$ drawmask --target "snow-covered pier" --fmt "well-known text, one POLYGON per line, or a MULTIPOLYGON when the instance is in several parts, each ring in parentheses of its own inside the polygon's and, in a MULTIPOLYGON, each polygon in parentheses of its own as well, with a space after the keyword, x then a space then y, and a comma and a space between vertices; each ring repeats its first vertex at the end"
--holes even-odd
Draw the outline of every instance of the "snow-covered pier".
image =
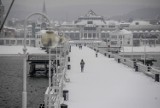
POLYGON ((67 83, 65 89, 69 89, 69 100, 65 102, 68 106, 68 108, 159 108, 160 106, 160 83, 156 82, 151 78, 139 72, 135 72, 135 70, 123 64, 119 63, 116 62, 114 58, 109 58, 99 53, 97 58, 94 50, 87 48, 89 47, 83 47, 81 51, 78 47, 72 46, 72 50, 70 54, 71 60, 70 65, 71 63, 71 70, 68 70, 67 74, 70 79, 70 83, 67 83), (80 72, 80 60, 83 59, 85 63, 84 72, 80 72))

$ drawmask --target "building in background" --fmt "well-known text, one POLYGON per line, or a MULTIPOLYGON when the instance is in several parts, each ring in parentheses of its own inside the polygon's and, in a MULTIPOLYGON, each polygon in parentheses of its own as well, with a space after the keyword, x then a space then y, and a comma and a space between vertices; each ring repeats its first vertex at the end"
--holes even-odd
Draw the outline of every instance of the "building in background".
POLYGON ((126 29, 120 30, 119 29, 114 31, 113 31, 109 33, 110 39, 109 43, 108 41, 108 46, 111 47, 115 47, 128 46, 132 46, 133 44, 133 33, 131 31, 125 30, 126 29))
MULTIPOLYGON (((4 27, 1 33, 0 38, 0 45, 23 45, 24 41, 24 22, 18 21, 18 19, 12 18, 12 19, 8 21, 8 25, 10 26, 4 26, 4 27)), ((36 35, 42 30, 44 30, 48 28, 49 26, 49 22, 47 22, 47 20, 43 17, 41 16, 40 15, 36 21, 28 21, 26 29, 27 33, 26 40, 26 44, 29 46, 39 47, 39 43, 38 45, 37 43, 39 39, 39 35, 36 35)), ((45 6, 45 2, 44 0, 43 6, 42 13, 46 15, 47 15, 47 12, 45 6)), ((1 4, 0 6, 1 8, 1 4)))
MULTIPOLYGON (((120 47, 123 45, 126 46, 140 46, 145 44, 152 46, 156 46, 154 45, 160 44, 160 24, 152 24, 148 21, 138 20, 134 20, 130 22, 109 20, 105 20, 103 16, 97 15, 93 10, 89 10, 84 16, 81 16, 74 21, 68 22, 67 21, 61 22, 56 21, 54 22, 51 21, 53 26, 53 30, 57 33, 65 36, 71 40, 71 41, 87 43, 92 43, 98 41, 102 41, 106 43, 106 46, 111 47, 115 46, 120 47)), ((49 24, 45 18, 41 16, 36 21, 32 21, 28 22, 27 29, 27 45, 36 47, 40 47, 42 45, 41 43, 42 31, 48 28, 49 28, 49 24)), ((1 34, 0 41, 0 45, 23 45, 24 31, 23 26, 18 25, 18 27, 14 28, 9 27, 5 26, 1 34)), ((44 0, 42 11, 43 14, 47 15, 46 6, 45 7, 45 2, 44 0)))

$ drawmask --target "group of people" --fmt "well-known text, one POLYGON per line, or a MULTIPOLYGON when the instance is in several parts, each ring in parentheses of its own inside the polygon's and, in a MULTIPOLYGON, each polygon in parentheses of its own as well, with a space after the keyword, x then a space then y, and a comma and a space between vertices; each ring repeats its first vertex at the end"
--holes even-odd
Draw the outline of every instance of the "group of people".
POLYGON ((82 49, 82 45, 81 44, 77 44, 75 45, 79 47, 79 49, 82 49))
POLYGON ((79 45, 79 49, 82 49, 82 45, 79 45))

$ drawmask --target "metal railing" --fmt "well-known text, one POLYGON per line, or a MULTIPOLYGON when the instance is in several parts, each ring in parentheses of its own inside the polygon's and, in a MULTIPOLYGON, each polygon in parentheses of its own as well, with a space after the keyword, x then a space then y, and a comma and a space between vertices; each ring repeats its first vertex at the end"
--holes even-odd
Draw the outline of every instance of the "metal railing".
POLYGON ((157 80, 159 81, 160 70, 157 69, 153 67, 145 65, 136 61, 134 61, 128 58, 120 56, 120 55, 109 52, 104 50, 105 49, 98 48, 98 45, 89 45, 91 46, 87 46, 96 51, 97 51, 102 54, 109 57, 109 58, 113 58, 119 63, 123 63, 121 64, 127 65, 127 66, 132 68, 136 70, 134 71, 137 71, 142 72, 148 76, 149 76, 155 79, 155 81, 157 80), (158 79, 156 79, 156 76, 158 76, 158 79))

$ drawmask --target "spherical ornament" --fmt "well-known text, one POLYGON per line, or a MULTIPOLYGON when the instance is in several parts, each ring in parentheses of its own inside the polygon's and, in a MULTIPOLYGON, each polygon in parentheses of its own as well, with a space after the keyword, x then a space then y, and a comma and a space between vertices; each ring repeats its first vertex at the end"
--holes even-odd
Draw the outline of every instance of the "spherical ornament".
POLYGON ((67 41, 65 37, 64 36, 60 36, 59 43, 60 44, 62 44, 66 42, 67 41))
POLYGON ((54 32, 50 30, 48 31, 47 31, 43 34, 42 35, 41 41, 44 47, 55 48, 58 44, 59 40, 59 36, 54 33, 54 32))

